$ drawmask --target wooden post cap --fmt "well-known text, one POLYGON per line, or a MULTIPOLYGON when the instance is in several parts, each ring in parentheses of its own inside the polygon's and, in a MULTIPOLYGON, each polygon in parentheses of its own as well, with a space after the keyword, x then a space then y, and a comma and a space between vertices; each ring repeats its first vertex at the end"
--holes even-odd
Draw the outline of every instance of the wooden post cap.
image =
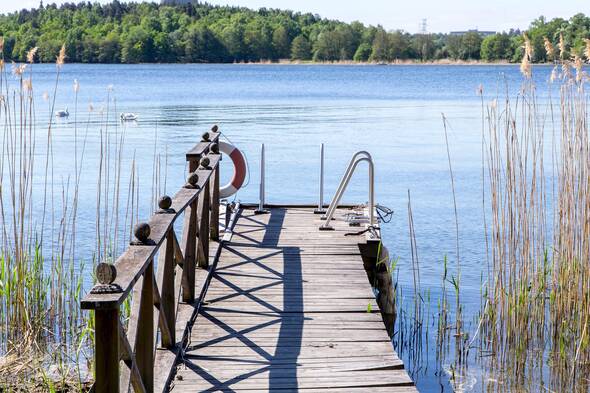
POLYGON ((219 154, 219 145, 216 143, 212 143, 209 147, 210 151, 215 154, 219 154))
POLYGON ((190 173, 187 179, 187 183, 192 186, 196 186, 198 182, 199 178, 198 174, 194 172, 190 173))
POLYGON ((210 132, 206 132, 202 134, 202 141, 209 141, 210 138, 209 133, 210 132))
POLYGON ((163 210, 169 210, 172 204, 172 200, 170 196, 166 195, 163 196, 159 198, 158 204, 159 208, 163 210))
POLYGON ((200 163, 201 167, 206 168, 208 168, 210 163, 210 159, 207 157, 205 156, 200 159, 200 163))
POLYGON ((211 129, 212 132, 218 132, 218 125, 213 125, 211 129))
POLYGON ((103 285, 108 285, 112 284, 115 280, 117 275, 116 267, 111 264, 102 262, 97 265, 96 270, 96 276, 99 283, 103 285))
POLYGON ((134 230, 134 234, 137 240, 142 243, 146 243, 149 238, 151 231, 149 224, 148 224, 144 222, 143 223, 139 223, 135 225, 134 230))

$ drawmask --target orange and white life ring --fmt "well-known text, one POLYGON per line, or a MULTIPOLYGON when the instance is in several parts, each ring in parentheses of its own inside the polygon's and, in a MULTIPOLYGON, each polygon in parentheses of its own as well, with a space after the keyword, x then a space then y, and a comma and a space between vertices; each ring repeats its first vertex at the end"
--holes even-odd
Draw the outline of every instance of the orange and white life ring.
POLYGON ((227 142, 219 141, 218 145, 220 153, 226 154, 232 161, 234 168, 234 173, 231 181, 227 184, 220 188, 220 197, 221 199, 229 197, 237 192, 243 184, 246 176, 246 163, 244 157, 239 149, 227 142))

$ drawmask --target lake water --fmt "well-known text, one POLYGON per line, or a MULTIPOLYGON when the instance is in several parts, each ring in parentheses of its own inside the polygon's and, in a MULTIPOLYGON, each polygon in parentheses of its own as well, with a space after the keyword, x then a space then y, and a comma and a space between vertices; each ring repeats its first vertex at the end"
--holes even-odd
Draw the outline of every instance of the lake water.
MULTIPOLYGON (((445 255, 449 256, 449 271, 455 272, 455 221, 442 114, 448 119, 450 152, 455 177, 459 222, 463 300, 466 304, 466 319, 470 324, 480 305, 480 288, 486 264, 484 231, 482 217, 481 98, 476 91, 483 85, 484 101, 489 101, 506 88, 515 95, 522 81, 518 66, 385 66, 223 65, 78 65, 66 64, 61 73, 55 109, 69 108, 71 114, 68 120, 56 120, 53 128, 54 148, 54 184, 57 190, 72 173, 74 119, 78 120, 78 135, 88 132, 82 176, 77 257, 89 259, 95 240, 96 181, 100 147, 100 127, 107 113, 107 96, 113 98, 108 109, 111 119, 107 132, 125 133, 124 157, 121 170, 124 185, 130 177, 131 157, 136 156, 140 187, 140 217, 147 217, 151 208, 151 191, 154 149, 161 155, 162 173, 167 173, 165 192, 172 194, 184 183, 186 168, 184 154, 212 124, 218 124, 223 133, 247 155, 251 172, 249 185, 240 191, 236 198, 244 202, 256 202, 258 193, 260 144, 266 143, 267 203, 313 203, 317 201, 319 145, 325 143, 325 179, 326 199, 330 199, 352 154, 359 150, 371 151, 376 165, 376 201, 395 210, 392 222, 383 226, 383 236, 392 256, 398 257, 398 284, 406 298, 414 289, 408 230, 408 195, 410 191, 419 257, 422 291, 431 291, 431 314, 435 313, 445 255), (122 125, 114 120, 119 112, 133 112, 139 115, 139 122, 122 125), (73 79, 80 82, 77 116, 74 116, 73 79), (89 102, 94 106, 91 114, 88 110, 89 102)), ((435 365, 434 332, 421 367, 411 364, 406 351, 401 353, 421 391, 451 391, 448 374, 435 365)), ((43 91, 52 92, 55 76, 54 65, 34 65, 33 74, 38 122, 50 118, 48 103, 42 97, 43 91)), ((367 175, 361 170, 353 180, 345 197, 346 202, 359 203, 367 201, 367 175)), ((543 90, 552 68, 539 66, 534 72, 539 88, 543 90)), ((473 365, 474 390, 480 385, 480 373, 473 365)), ((44 153, 43 132, 40 126, 38 154, 44 153)))

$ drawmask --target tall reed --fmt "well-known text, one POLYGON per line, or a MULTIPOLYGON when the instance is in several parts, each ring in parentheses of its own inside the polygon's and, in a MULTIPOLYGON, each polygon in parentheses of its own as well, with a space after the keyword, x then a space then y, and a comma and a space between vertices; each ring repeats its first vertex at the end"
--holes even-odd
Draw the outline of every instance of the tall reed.
MULTIPOLYGON (((588 329, 590 314, 590 142, 588 138, 586 76, 579 58, 561 61, 561 70, 555 69, 550 83, 557 84, 560 97, 558 117, 554 115, 552 97, 540 102, 532 76, 532 47, 527 37, 521 70, 525 80, 516 101, 508 98, 494 100, 486 109, 487 132, 485 136, 485 156, 487 163, 487 199, 491 217, 489 240, 490 277, 486 289, 486 305, 483 311, 484 347, 493 353, 491 365, 498 374, 509 373, 515 376, 508 381, 512 390, 537 389, 544 383, 557 392, 574 385, 578 391, 586 391, 588 385, 587 374, 590 363, 590 342, 588 329), (545 137, 555 129, 557 137, 548 148, 545 137), (542 378, 549 371, 550 378, 542 378)), ((565 44, 560 40, 560 53, 566 52, 565 44)))
MULTIPOLYGON (((56 124, 53 116, 62 68, 67 57, 64 46, 57 55, 53 90, 46 94, 48 121, 38 120, 34 91, 36 47, 30 50, 25 64, 13 64, 11 73, 4 64, 3 41, 0 36, 0 121, 2 146, 0 156, 0 343, 0 390, 29 389, 82 389, 91 377, 90 348, 93 332, 92 320, 80 312, 79 303, 92 278, 93 266, 99 260, 114 260, 130 239, 132 225, 138 220, 140 197, 137 163, 125 146, 125 127, 119 126, 112 89, 108 88, 105 109, 97 111, 90 105, 86 121, 78 122, 80 83, 76 79, 73 84, 74 112, 67 123, 56 124), (78 251, 81 239, 79 235, 81 191, 88 188, 94 175, 97 182, 95 222, 84 222, 84 226, 96 228, 96 245, 90 255, 78 251), (59 156, 55 155, 54 128, 63 126, 66 130, 69 122, 71 126, 73 151, 68 152, 60 147, 59 156), (94 174, 90 172, 87 159, 88 150, 96 147, 99 164, 94 174), (58 159, 71 165, 71 172, 56 174, 54 168, 58 159), (123 178, 123 165, 131 164, 128 183, 123 178), (98 146, 88 142, 98 136, 98 146)), ((160 185, 160 165, 158 152, 158 167, 153 181, 160 185)), ((90 240, 85 234, 84 245, 90 240)))
MULTIPOLYGON (((533 46, 525 35, 523 57, 520 69, 524 78, 518 94, 514 97, 507 92, 486 104, 481 86, 477 93, 481 96, 482 136, 482 201, 487 269, 483 269, 480 308, 471 325, 462 320, 463 305, 460 296, 460 268, 455 276, 448 270, 448 258, 444 257, 441 290, 436 302, 438 311, 431 322, 436 328, 436 375, 447 374, 453 389, 461 391, 475 385, 474 376, 479 376, 480 389, 489 392, 554 391, 587 392, 590 387, 588 375, 590 371, 590 140, 588 125, 588 77, 581 58, 566 59, 564 53, 570 53, 562 36, 557 50, 545 39, 545 50, 557 63, 548 80, 549 95, 539 98, 532 64, 533 46), (448 299, 453 289, 455 293, 455 308, 448 299)), ((414 302, 405 301, 400 287, 397 330, 394 334, 394 344, 399 353, 406 358, 413 377, 419 377, 429 366, 423 362, 423 342, 429 343, 422 328, 430 323, 423 310, 425 294, 420 289, 419 276, 414 275, 414 302)), ((411 208, 408 203, 411 261, 415 271, 417 253, 416 238, 411 208)), ((447 119, 442 116, 453 198, 455 189, 447 131, 447 119)), ((456 234, 459 239, 457 212, 461 210, 454 197, 456 234)))

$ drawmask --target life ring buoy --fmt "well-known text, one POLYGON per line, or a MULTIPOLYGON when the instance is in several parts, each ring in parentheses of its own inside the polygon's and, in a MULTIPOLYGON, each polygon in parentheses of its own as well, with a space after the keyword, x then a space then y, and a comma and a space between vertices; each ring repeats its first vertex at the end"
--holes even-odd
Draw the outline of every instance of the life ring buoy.
POLYGON ((227 184, 220 188, 220 199, 226 198, 236 193, 240 189, 244 182, 246 175, 246 163, 244 157, 239 149, 227 142, 219 141, 218 145, 220 152, 227 155, 232 161, 234 168, 234 173, 231 181, 227 184))

